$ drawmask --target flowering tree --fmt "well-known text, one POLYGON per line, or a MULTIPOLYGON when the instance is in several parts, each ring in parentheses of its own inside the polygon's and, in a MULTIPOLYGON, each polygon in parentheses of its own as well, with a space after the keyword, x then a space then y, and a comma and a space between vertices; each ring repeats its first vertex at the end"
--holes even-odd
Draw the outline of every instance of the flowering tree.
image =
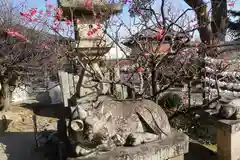
MULTIPOLYGON (((133 34, 130 27, 124 23, 120 16, 118 18, 122 28, 126 29, 130 36, 124 43, 132 48, 133 48, 132 55, 127 57, 134 65, 130 68, 128 68, 130 72, 140 72, 140 76, 143 81, 139 83, 141 87, 139 94, 146 98, 155 100, 156 101, 159 94, 164 92, 177 83, 186 79, 187 77, 191 79, 198 74, 198 63, 190 64, 194 61, 197 62, 196 54, 196 50, 195 48, 197 44, 189 44, 191 37, 190 33, 197 29, 196 24, 190 25, 190 21, 184 21, 188 16, 183 10, 181 15, 176 15, 176 10, 171 10, 172 6, 168 2, 168 4, 163 1, 162 6, 162 11, 158 12, 153 9, 153 2, 133 1, 129 6, 130 15, 135 23, 132 27, 141 28, 137 34, 133 34), (192 48, 187 48, 188 45, 192 45, 192 48), (142 82, 145 85, 141 85, 142 82)), ((131 80, 131 76, 127 79, 127 80, 131 80)), ((133 73, 129 74, 133 75, 133 73)))
MULTIPOLYGON (((196 1, 187 1, 191 6, 195 6, 196 8, 183 10, 174 7, 166 1, 162 0, 159 12, 154 6, 154 1, 140 0, 124 1, 129 8, 129 16, 133 24, 128 24, 120 14, 109 19, 109 15, 105 13, 98 15, 93 10, 94 1, 86 0, 85 7, 93 12, 93 17, 96 23, 90 26, 88 31, 84 34, 90 38, 98 36, 98 40, 104 38, 98 35, 103 29, 105 33, 120 49, 125 56, 125 60, 116 59, 114 63, 106 59, 104 55, 90 56, 85 52, 78 49, 82 42, 78 43, 77 47, 73 47, 70 39, 62 36, 63 35, 76 38, 73 42, 79 41, 79 35, 74 35, 73 28, 77 27, 77 22, 85 21, 84 17, 80 18, 64 16, 62 9, 50 4, 46 3, 46 12, 37 8, 29 8, 17 12, 20 17, 21 26, 11 23, 2 23, 2 46, 0 50, 6 56, 1 60, 2 70, 1 84, 2 88, 2 98, 5 102, 7 107, 8 102, 9 85, 16 86, 17 79, 22 76, 24 70, 29 75, 29 64, 37 66, 42 70, 50 66, 50 70, 56 69, 56 63, 59 57, 67 57, 69 61, 74 62, 76 68, 80 65, 83 70, 92 76, 92 81, 98 83, 90 86, 98 91, 103 91, 102 87, 104 83, 114 85, 125 86, 135 94, 130 98, 145 98, 157 101, 159 96, 170 88, 182 83, 187 83, 189 87, 188 96, 184 96, 184 101, 190 105, 190 95, 191 83, 195 80, 208 79, 202 73, 202 69, 206 68, 208 76, 209 90, 214 85, 219 99, 219 88, 226 88, 226 84, 218 82, 220 78, 228 79, 228 72, 223 72, 229 63, 211 63, 212 59, 202 56, 208 46, 203 45, 199 42, 193 40, 193 32, 199 30, 202 43, 211 44, 211 32, 204 22, 209 21, 210 15, 206 16, 206 6, 198 8, 195 3, 196 1), (128 40, 123 43, 133 49, 130 55, 126 52, 125 47, 117 40, 124 37, 118 37, 125 31, 128 40), (120 67, 120 78, 107 78, 108 73, 117 73, 112 69, 120 67), (202 64, 207 58, 213 69, 207 68, 202 64), (197 14, 197 19, 191 18, 188 12, 194 10, 197 14), (100 68, 95 67, 95 63, 102 64, 100 68), (133 32, 132 28, 139 28, 138 32, 133 32)), ((81 82, 84 76, 82 70, 77 70, 79 75, 79 82, 80 86, 85 86, 81 82)), ((172 117, 176 116, 179 113, 186 115, 186 111, 178 110, 172 117)), ((192 109, 200 109, 190 106, 187 111, 192 112, 192 109)), ((118 98, 114 92, 109 92, 110 95, 118 98)), ((77 95, 79 92, 80 88, 77 84, 77 95)), ((224 27, 220 35, 225 34, 224 27)), ((213 34, 219 35, 214 29, 213 34)), ((96 49, 93 47, 89 47, 89 50, 96 49)), ((103 92, 98 92, 100 96, 103 92)))
MULTIPOLYGON (((190 41, 191 37, 190 33, 200 28, 197 26, 188 26, 189 22, 184 22, 183 19, 187 17, 186 11, 183 11, 181 15, 174 15, 174 11, 171 10, 169 5, 164 1, 162 1, 160 13, 152 8, 154 1, 138 1, 136 0, 131 2, 127 1, 125 2, 129 7, 130 18, 131 16, 137 23, 134 27, 142 28, 141 33, 132 37, 132 41, 137 45, 138 50, 136 56, 132 56, 128 57, 129 63, 133 65, 130 75, 134 75, 137 71, 140 76, 140 86, 141 90, 138 94, 142 95, 146 98, 150 98, 156 100, 157 95, 163 92, 173 85, 177 81, 182 81, 186 75, 191 75, 192 78, 198 72, 195 66, 194 73, 189 69, 187 69, 191 63, 194 54, 189 54, 183 55, 178 53, 184 53, 197 52, 190 49, 185 50, 186 44, 190 41), (157 83, 156 82, 161 77, 168 81, 164 85, 161 81, 157 83), (170 60, 177 62, 173 66, 169 65, 170 60), (166 41, 169 45, 166 49, 162 49, 166 41), (145 88, 150 88, 150 93, 144 93, 147 89, 145 88), (162 74, 165 70, 169 70, 167 75, 162 74), (164 51, 164 55, 160 53, 164 51)), ((20 16, 27 20, 29 24, 33 25, 35 23, 39 25, 44 23, 51 31, 52 33, 59 34, 63 33, 70 36, 74 33, 71 30, 76 22, 84 21, 84 17, 83 19, 73 17, 64 17, 61 9, 46 3, 47 12, 33 8, 26 11, 20 12, 20 16), (65 19, 64 23, 60 22, 65 19)), ((109 16, 105 14, 98 15, 92 10, 94 2, 90 1, 85 1, 85 8, 93 12, 94 18, 96 22, 96 27, 91 27, 86 34, 90 37, 98 34, 99 30, 103 30, 99 21, 105 19, 104 28, 107 28, 106 33, 120 48, 124 53, 124 49, 116 41, 116 36, 110 32, 111 27, 118 32, 124 29, 127 30, 129 35, 134 35, 131 30, 131 26, 127 25, 122 19, 120 15, 115 16, 113 19, 105 18, 109 16)), ((130 88, 135 92, 137 92, 135 88, 131 85, 132 76, 130 76, 127 81, 119 80, 108 80, 107 83, 124 85, 130 88)), ((83 69, 85 67, 97 59, 102 58, 101 56, 93 57, 83 56, 79 63, 84 64, 83 69), (82 63, 88 60, 88 64, 82 63)), ((95 80, 99 82, 106 82, 106 80, 101 77, 95 76, 98 74, 93 74, 95 80)), ((111 70, 106 64, 104 69, 111 70)), ((90 72, 96 73, 96 71, 94 70, 90 72)), ((80 53, 84 55, 86 53, 80 53)))
MULTIPOLYGON (((131 38, 126 43, 133 48, 132 55, 127 58, 133 63, 132 67, 127 69, 131 70, 130 77, 135 74, 132 73, 140 72, 140 90, 136 92, 142 96, 154 100, 156 100, 159 94, 167 91, 170 87, 175 86, 177 82, 184 82, 190 85, 196 80, 203 83, 202 88, 202 92, 205 93, 207 88, 208 93, 211 87, 216 87, 214 99, 207 100, 206 96, 202 97, 207 101, 203 106, 208 106, 212 103, 217 101, 220 97, 219 88, 223 88, 226 84, 218 80, 220 74, 226 70, 226 69, 233 68, 233 63, 229 61, 236 52, 238 47, 234 48, 232 43, 222 45, 216 45, 225 40, 226 30, 226 19, 219 19, 218 13, 222 10, 221 14, 226 18, 225 12, 228 6, 234 5, 234 3, 228 3, 224 1, 218 2, 219 3, 212 2, 212 8, 207 9, 207 2, 199 1, 185 1, 193 8, 188 8, 184 10, 172 7, 167 1, 162 0, 161 3, 160 11, 157 11, 154 7, 154 1, 130 1, 129 9, 130 15, 134 22, 133 27, 142 29, 136 34, 131 32, 131 27, 124 23, 120 15, 118 18, 119 22, 115 25, 125 28, 131 38), (199 31, 202 43, 194 41, 192 35, 194 31, 199 31), (219 63, 210 63, 215 60, 207 56, 212 56, 213 52, 219 63), (191 16, 188 12, 196 13, 196 18, 188 18, 191 16), (214 69, 209 72, 207 65, 209 65, 209 63, 214 69), (211 76, 211 81, 205 81, 211 76), (212 27, 208 28, 211 20, 212 27), (170 45, 167 47, 165 46, 166 42, 170 45), (150 93, 147 89, 151 89, 150 93), (169 8, 175 8, 172 10, 169 8)), ((186 98, 190 105, 190 95, 186 98)), ((192 107, 189 111, 196 108, 192 107)), ((224 90, 224 94, 228 92, 224 90)), ((237 68, 235 65, 235 71, 237 68)), ((128 80, 132 78, 127 78, 128 80)))
POLYGON ((60 56, 64 55, 64 46, 62 49, 59 41, 60 37, 46 32, 47 31, 46 27, 40 27, 44 21, 40 22, 40 17, 34 17, 37 13, 37 9, 29 9, 24 12, 20 12, 24 7, 20 6, 11 9, 12 11, 10 15, 6 16, 3 12, 0 16, 1 21, 0 24, 1 27, 0 32, 0 46, 1 61, 0 59, 1 73, 0 78, 1 92, 0 96, 2 109, 8 109, 10 105, 11 95, 15 88, 17 86, 22 83, 32 82, 37 78, 43 78, 44 74, 48 69, 52 71, 57 68, 57 62, 60 56))
MULTIPOLYGON (((24 23, 22 26, 33 28, 40 34, 35 37, 35 34, 29 34, 29 30, 25 33, 17 31, 8 26, 4 27, 4 29, 10 38, 16 37, 18 41, 23 42, 29 45, 41 47, 40 52, 47 53, 45 58, 49 60, 48 56, 63 53, 71 60, 76 60, 75 53, 82 55, 77 58, 78 63, 89 72, 93 76, 93 80, 101 83, 118 84, 127 87, 139 96, 146 98, 152 99, 156 101, 159 94, 167 90, 178 82, 187 81, 192 81, 199 76, 202 66, 199 60, 198 53, 201 48, 197 42, 189 42, 192 38, 192 33, 198 30, 202 41, 210 44, 211 40, 208 28, 205 22, 209 21, 209 16, 206 9, 206 3, 201 1, 186 1, 193 9, 180 10, 179 8, 171 9, 173 7, 164 0, 161 1, 160 12, 153 8, 155 1, 146 1, 140 0, 124 1, 124 5, 129 6, 129 17, 134 23, 132 26, 126 23, 120 13, 115 16, 102 12, 98 15, 94 10, 94 1, 86 0, 84 5, 87 10, 91 11, 96 23, 85 32, 88 37, 100 36, 98 33, 104 29, 105 34, 115 43, 126 56, 127 64, 127 79, 105 79, 107 73, 112 72, 112 69, 119 65, 122 71, 125 66, 121 66, 121 60, 117 61, 113 66, 109 65, 109 61, 105 60, 103 55, 92 56, 90 57, 85 53, 78 50, 70 45, 70 40, 62 35, 69 37, 75 37, 75 41, 79 38, 77 34, 74 35, 73 29, 76 28, 76 23, 85 21, 84 17, 77 18, 73 15, 69 17, 64 16, 62 9, 50 4, 46 1, 46 12, 37 8, 33 8, 25 9, 18 13, 24 23), (129 56, 125 49, 118 41, 119 32, 127 31, 127 35, 130 40, 124 44, 129 46, 129 42, 133 53, 129 56), (87 70, 87 66, 95 63, 96 61, 102 64, 100 76, 96 68, 91 67, 87 70), (198 19, 190 19, 188 12, 195 11, 198 19), (138 87, 134 87, 135 81, 133 77, 137 75, 137 79, 138 87), (139 33, 133 33, 132 28, 139 28, 139 33), (63 44, 55 40, 61 36, 63 44), (55 54, 48 54, 50 52, 55 54), (52 34, 50 37, 48 34, 52 34)), ((218 35, 225 35, 224 26, 222 26, 221 34, 213 29, 214 34, 218 35)), ((52 56, 53 60, 49 63, 44 63, 52 65, 58 56, 52 56)), ((214 18, 216 7, 213 3, 214 18)), ((216 25, 223 25, 223 24, 217 21, 216 25)), ((227 5, 221 3, 223 7, 227 5)), ((94 48, 89 47, 90 50, 94 48)), ((220 28, 215 26, 214 28, 220 28)))

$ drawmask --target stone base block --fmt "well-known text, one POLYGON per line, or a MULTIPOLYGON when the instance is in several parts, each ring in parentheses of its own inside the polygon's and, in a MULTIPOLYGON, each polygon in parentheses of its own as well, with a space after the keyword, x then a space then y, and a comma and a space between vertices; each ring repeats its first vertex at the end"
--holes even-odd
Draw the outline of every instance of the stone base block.
POLYGON ((217 124, 217 148, 218 160, 239 160, 240 158, 240 120, 219 120, 217 124))
POLYGON ((140 145, 135 147, 120 147, 113 151, 103 153, 97 156, 85 158, 84 157, 74 158, 68 158, 68 160, 183 160, 184 158, 184 154, 188 152, 189 143, 189 139, 188 136, 182 133, 174 132, 173 134, 164 140, 160 141, 157 141, 140 145))
POLYGON ((184 160, 184 155, 181 155, 173 158, 167 159, 170 160, 184 160))

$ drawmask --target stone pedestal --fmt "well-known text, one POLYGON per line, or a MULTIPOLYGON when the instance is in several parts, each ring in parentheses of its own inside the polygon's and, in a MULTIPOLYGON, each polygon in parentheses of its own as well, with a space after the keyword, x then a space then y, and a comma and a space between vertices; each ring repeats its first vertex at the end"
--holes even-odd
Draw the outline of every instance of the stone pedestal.
POLYGON ((85 158, 68 158, 68 160, 184 160, 184 156, 188 151, 189 144, 189 140, 188 136, 182 133, 174 132, 173 134, 166 139, 161 141, 156 141, 149 143, 144 144, 134 147, 120 147, 113 151, 107 152, 97 156, 85 158))
POLYGON ((240 158, 240 120, 219 120, 217 124, 217 148, 218 160, 239 160, 240 158))
MULTIPOLYGON (((84 66, 87 70, 92 72, 91 74, 86 71, 83 71, 80 76, 82 78, 80 83, 74 86, 78 87, 79 93, 80 98, 79 103, 88 103, 92 101, 96 101, 98 90, 102 91, 104 95, 108 90, 107 85, 102 82, 98 83, 92 80, 93 71, 100 75, 101 79, 106 80, 99 66, 99 59, 111 49, 113 42, 104 32, 104 21, 110 18, 110 16, 122 11, 122 3, 109 3, 105 0, 96 0, 87 2, 86 0, 58 0, 58 6, 62 9, 63 13, 63 17, 70 19, 79 19, 79 21, 75 21, 74 24, 75 39, 77 40, 73 44, 76 52, 72 53, 73 56, 78 56, 84 66), (88 3, 93 3, 90 5, 85 5, 88 3)), ((76 91, 74 91, 71 96, 68 85, 74 84, 72 81, 72 76, 68 81, 67 77, 67 73, 60 72, 62 78, 61 82, 63 93, 63 98, 65 107, 69 106, 68 101, 76 91)), ((61 20, 65 20, 64 18, 61 20)))

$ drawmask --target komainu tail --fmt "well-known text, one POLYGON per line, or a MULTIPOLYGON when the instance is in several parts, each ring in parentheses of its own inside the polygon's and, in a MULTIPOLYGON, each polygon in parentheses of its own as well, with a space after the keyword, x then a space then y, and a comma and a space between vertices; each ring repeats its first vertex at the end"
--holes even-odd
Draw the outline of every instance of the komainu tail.
POLYGON ((139 106, 135 108, 137 113, 153 131, 156 134, 162 135, 161 138, 163 138, 167 136, 171 133, 171 128, 168 119, 167 115, 161 107, 155 103, 149 100, 143 100, 139 102, 139 106))

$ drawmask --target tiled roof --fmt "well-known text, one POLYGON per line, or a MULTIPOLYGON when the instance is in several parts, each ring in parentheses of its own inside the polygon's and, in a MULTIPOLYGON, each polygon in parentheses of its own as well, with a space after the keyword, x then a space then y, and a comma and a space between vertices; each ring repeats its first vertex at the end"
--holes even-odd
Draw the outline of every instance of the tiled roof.
MULTIPOLYGON (((123 40, 122 43, 126 45, 126 44, 133 43, 134 41, 134 39, 144 38, 148 38, 153 39, 156 37, 159 30, 159 27, 152 27, 154 26, 150 27, 146 29, 144 29, 138 32, 134 35, 131 37, 129 37, 123 40)), ((177 37, 189 37, 189 35, 182 32, 178 32, 172 29, 171 29, 167 32, 166 36, 173 37, 171 36, 177 35, 177 37)))

